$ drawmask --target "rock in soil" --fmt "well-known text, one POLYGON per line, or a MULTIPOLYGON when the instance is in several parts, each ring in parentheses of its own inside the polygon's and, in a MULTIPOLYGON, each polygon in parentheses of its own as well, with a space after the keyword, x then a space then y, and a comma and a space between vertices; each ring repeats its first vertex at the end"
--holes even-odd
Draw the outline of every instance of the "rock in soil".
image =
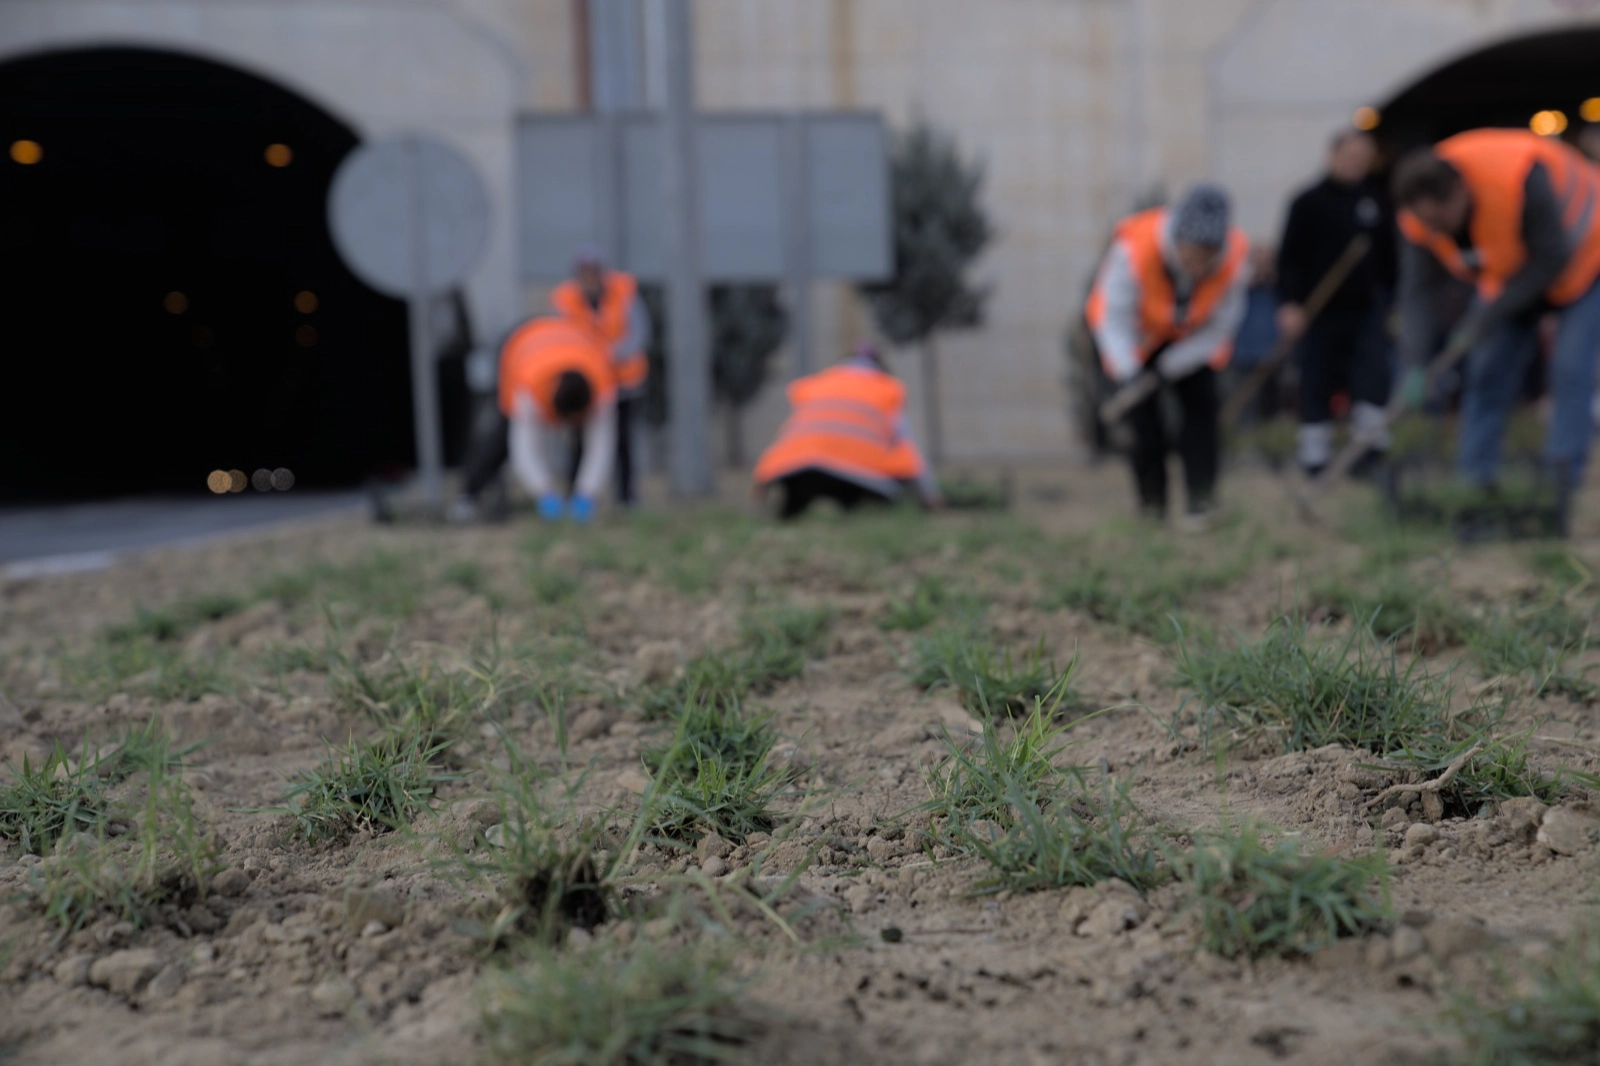
POLYGON ((221 871, 211 881, 211 890, 224 897, 236 897, 242 895, 251 883, 250 875, 242 870, 234 868, 221 871))
POLYGON ((1457 956, 1477 950, 1492 941, 1492 936, 1484 926, 1471 920, 1451 919, 1441 919, 1427 925, 1421 932, 1429 954, 1438 962, 1445 962, 1457 956))
POLYGON ((69 987, 88 984, 90 976, 90 969, 95 960, 93 955, 80 954, 67 957, 56 964, 52 972, 55 979, 58 983, 69 987))
POLYGON ((90 984, 107 989, 115 994, 127 996, 137 993, 162 967, 162 959, 159 953, 152 949, 125 949, 113 953, 94 962, 90 968, 88 979, 90 984))
POLYGON ((670 682, 683 660, 683 647, 678 641, 651 641, 640 645, 634 653, 634 664, 639 683, 647 685, 670 682))
POLYGON ((1557 854, 1576 855, 1594 846, 1600 839, 1600 819, 1588 813, 1564 806, 1558 806, 1545 812, 1535 839, 1557 854))
POLYGON ((1405 963, 1422 954, 1426 947, 1425 940, 1421 932, 1409 926, 1401 925, 1393 934, 1390 939, 1392 961, 1396 963, 1405 963))
POLYGON ((1404 839, 1407 847, 1426 846, 1436 841, 1439 837, 1439 832, 1434 826, 1425 822, 1419 822, 1412 825, 1406 830, 1404 839))
POLYGON ((405 910, 403 901, 390 889, 378 887, 347 891, 345 902, 345 929, 352 933, 362 932, 370 922, 379 922, 390 928, 398 927, 404 920, 405 910))
POLYGON ((617 714, 601 708, 589 708, 578 715, 568 726, 568 738, 573 742, 584 742, 604 735, 609 732, 617 720, 617 714))

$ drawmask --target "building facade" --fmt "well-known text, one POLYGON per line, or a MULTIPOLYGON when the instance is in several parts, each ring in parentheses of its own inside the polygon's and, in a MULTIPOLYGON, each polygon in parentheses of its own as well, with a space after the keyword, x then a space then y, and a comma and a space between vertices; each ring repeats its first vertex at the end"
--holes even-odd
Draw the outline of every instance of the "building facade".
MULTIPOLYGON (((1256 238, 1272 239, 1288 193, 1316 172, 1327 136, 1362 105, 1380 106, 1453 59, 1519 36, 1600 27, 1593 0, 695 0, 699 103, 706 109, 848 107, 881 109, 895 125, 923 116, 951 133, 987 170, 986 200, 999 234, 976 274, 994 289, 986 326, 942 341, 946 431, 951 458, 1058 456, 1077 448, 1068 420, 1061 341, 1110 224, 1141 195, 1211 176, 1234 190, 1242 225, 1256 238)), ((592 102, 591 55, 582 44, 591 12, 581 0, 6 0, 0 7, 0 63, 61 51, 118 45, 178 52, 237 66, 304 97, 366 138, 417 130, 455 144, 475 162, 489 186, 497 217, 491 244, 467 291, 481 333, 492 334, 537 306, 542 296, 516 281, 510 213, 514 118, 520 111, 567 111, 592 102)), ((819 359, 871 332, 870 319, 842 287, 819 287, 814 308, 819 359)), ((755 437, 778 418, 776 389, 752 416, 755 437)), ((916 393, 916 359, 898 360, 916 393)))

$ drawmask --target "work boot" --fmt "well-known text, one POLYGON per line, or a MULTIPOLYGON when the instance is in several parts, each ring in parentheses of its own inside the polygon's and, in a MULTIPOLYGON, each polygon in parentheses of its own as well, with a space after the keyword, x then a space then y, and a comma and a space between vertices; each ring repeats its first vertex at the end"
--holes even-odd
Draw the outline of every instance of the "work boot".
POLYGON ((1349 477, 1355 480, 1371 482, 1377 484, 1381 482, 1382 474, 1387 462, 1387 451, 1379 448, 1367 448, 1350 468, 1349 477))

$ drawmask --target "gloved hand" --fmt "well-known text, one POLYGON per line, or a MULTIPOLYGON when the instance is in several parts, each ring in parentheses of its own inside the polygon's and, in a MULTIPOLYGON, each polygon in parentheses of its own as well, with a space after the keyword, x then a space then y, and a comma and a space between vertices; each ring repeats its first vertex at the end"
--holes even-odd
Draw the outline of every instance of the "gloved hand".
POLYGON ((1399 385, 1399 394, 1403 408, 1407 410, 1416 410, 1421 408, 1427 400, 1426 391, 1426 372, 1422 367, 1412 366, 1406 370, 1399 385))
POLYGON ((575 523, 586 524, 593 520, 595 512, 595 505, 592 498, 581 495, 576 495, 570 500, 569 512, 570 516, 575 523))
POLYGON ((562 517, 564 510, 564 502, 559 494, 553 493, 545 493, 538 498, 538 511, 540 518, 546 521, 557 521, 562 517))

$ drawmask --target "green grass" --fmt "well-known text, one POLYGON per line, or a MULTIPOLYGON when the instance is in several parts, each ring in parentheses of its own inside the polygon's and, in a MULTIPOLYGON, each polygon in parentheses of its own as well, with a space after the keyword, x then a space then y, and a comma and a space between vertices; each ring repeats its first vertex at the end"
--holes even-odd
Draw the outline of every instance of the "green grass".
POLYGON ((1185 706, 1197 712, 1204 739, 1217 732, 1236 738, 1270 735, 1286 753, 1339 744, 1385 754, 1401 750, 1436 731, 1448 716, 1447 693, 1443 684, 1416 661, 1403 666, 1392 642, 1381 641, 1366 626, 1358 626, 1342 641, 1318 641, 1303 621, 1280 619, 1257 641, 1239 639, 1229 645, 1212 641, 1184 641, 1177 650, 1177 680, 1195 695, 1185 706))
POLYGON ((1243 577, 1279 548, 1261 536, 1235 529, 1232 537, 1207 541, 1217 550, 1200 558, 1185 553, 1171 536, 1135 530, 1118 539, 1119 548, 1098 542, 1083 546, 1076 567, 1047 580, 1040 605, 1046 610, 1076 609, 1099 621, 1125 631, 1164 641, 1177 638, 1189 603, 1199 594, 1222 588, 1243 577))
POLYGON ((1534 603, 1495 612, 1482 619, 1469 636, 1468 644, 1475 664, 1488 675, 1527 678, 1533 682, 1536 692, 1586 697, 1595 691, 1595 687, 1581 677, 1566 672, 1570 661, 1589 647, 1591 617, 1576 614, 1560 599, 1545 597, 1534 603))
POLYGON ((205 898, 210 879, 220 870, 213 841, 196 816, 192 794, 176 770, 178 758, 165 741, 148 732, 139 768, 144 798, 142 805, 116 811, 118 819, 126 819, 126 831, 115 837, 107 837, 108 819, 102 819, 73 839, 72 845, 32 869, 24 895, 67 936, 106 914, 141 928, 154 924, 162 907, 171 904, 183 906, 205 898))
POLYGON ((1493 996, 1458 995, 1448 1017, 1448 1025, 1460 1036, 1464 1049, 1451 1060, 1459 1066, 1577 1066, 1596 1062, 1596 1048, 1600 1046, 1600 926, 1591 915, 1558 949, 1549 961, 1534 966, 1520 982, 1507 973, 1493 996))
POLYGON ((1535 575, 1554 584, 1563 591, 1588 586, 1592 580, 1592 575, 1588 567, 1564 544, 1538 544, 1529 550, 1529 566, 1535 575))
POLYGON ((687 707, 708 702, 735 708, 749 695, 769 693, 777 684, 800 677, 809 659, 820 657, 825 651, 826 637, 834 618, 831 608, 778 604, 752 610, 743 619, 736 648, 709 652, 688 661, 681 676, 665 684, 646 687, 636 696, 640 714, 648 720, 674 719, 687 707))
POLYGON ((922 630, 935 622, 971 620, 982 614, 982 606, 971 592, 953 590, 948 581, 937 575, 926 575, 919 578, 909 595, 890 602, 877 624, 883 630, 914 632, 922 630))
POLYGON ((1027 800, 1025 807, 1047 808, 1063 790, 1080 779, 1075 768, 1056 766, 1057 759, 1069 748, 1064 739, 1071 726, 1054 724, 1057 701, 1040 699, 1026 717, 1016 720, 1008 738, 1003 738, 993 720, 985 719, 977 743, 955 738, 946 731, 941 739, 946 751, 942 759, 924 770, 923 776, 930 798, 916 810, 944 823, 945 835, 956 833, 973 821, 986 820, 1003 829, 1010 829, 1020 805, 1016 803, 1018 793, 1027 800))
POLYGON ((1429 653, 1462 645, 1472 637, 1476 620, 1439 590, 1439 585, 1423 583, 1398 570, 1385 569, 1372 580, 1356 584, 1336 579, 1323 582, 1314 587, 1310 597, 1313 604, 1327 611, 1331 617, 1346 617, 1368 627, 1374 635, 1382 639, 1406 636, 1415 651, 1429 653))
POLYGON ((1381 926, 1388 918, 1387 865, 1381 853, 1354 860, 1306 853, 1293 838, 1268 845, 1259 826, 1232 827, 1201 840, 1175 864, 1189 895, 1189 905, 1199 913, 1202 946, 1225 957, 1311 954, 1340 938, 1361 935, 1381 926))
POLYGON ((772 806, 789 785, 789 773, 771 762, 777 738, 769 717, 749 715, 737 705, 702 700, 683 708, 670 745, 645 751, 644 761, 656 786, 650 800, 650 832, 678 840, 696 840, 708 830, 732 840, 742 840, 751 833, 771 831, 776 821, 772 806))
POLYGON ((1043 642, 1017 659, 1009 650, 1003 651, 964 627, 954 627, 914 640, 908 672, 913 683, 924 690, 948 689, 955 692, 965 707, 986 716, 992 714, 1026 715, 1036 702, 1054 694, 1066 698, 1076 663, 1070 661, 1064 669, 1045 651, 1043 642))
POLYGON ((137 607, 132 620, 107 627, 104 636, 112 642, 147 640, 166 642, 179 640, 201 625, 227 617, 238 612, 248 605, 248 599, 241 595, 218 593, 187 598, 158 609, 137 607))
POLYGON ((575 830, 562 825, 574 814, 576 784, 554 804, 544 802, 545 775, 507 738, 502 737, 509 762, 506 772, 495 777, 495 797, 500 814, 492 843, 480 833, 458 845, 442 866, 470 891, 485 890, 492 900, 485 921, 471 930, 490 949, 506 947, 523 937, 546 944, 556 945, 570 928, 594 929, 614 914, 617 905, 611 877, 615 866, 637 841, 631 841, 603 862, 599 854, 605 819, 583 819, 575 830))
POLYGON ((746 984, 735 975, 728 957, 699 945, 672 947, 641 944, 621 951, 597 947, 579 953, 532 950, 518 967, 491 971, 486 980, 484 1022, 491 1056, 498 1061, 533 1066, 664 1066, 734 1061, 754 1028, 739 1015, 746 984))
POLYGON ((270 809, 290 815, 292 837, 311 844, 345 840, 360 832, 381 834, 408 827, 416 816, 431 809, 436 786, 450 778, 435 765, 448 745, 425 732, 408 735, 392 730, 370 742, 351 741, 344 749, 333 749, 320 766, 303 772, 290 781, 285 806, 270 809))
POLYGON ((419 609, 426 587, 422 561, 412 554, 383 550, 376 550, 350 562, 337 564, 319 560, 295 570, 286 571, 270 576, 257 587, 256 594, 290 608, 303 605, 340 606, 351 608, 359 615, 375 614, 395 618, 410 617, 419 609))
POLYGON ((25 755, 20 767, 11 767, 13 779, 0 789, 0 838, 16 842, 24 854, 47 855, 59 839, 74 833, 93 832, 102 827, 107 803, 105 783, 93 769, 92 761, 86 757, 77 766, 65 750, 58 746, 37 766, 25 755))
POLYGON ((232 695, 238 680, 228 667, 227 656, 214 652, 197 659, 172 644, 143 635, 111 639, 101 637, 81 652, 62 655, 59 660, 64 682, 75 692, 101 698, 116 692, 140 693, 160 700, 192 702, 208 694, 232 695))

